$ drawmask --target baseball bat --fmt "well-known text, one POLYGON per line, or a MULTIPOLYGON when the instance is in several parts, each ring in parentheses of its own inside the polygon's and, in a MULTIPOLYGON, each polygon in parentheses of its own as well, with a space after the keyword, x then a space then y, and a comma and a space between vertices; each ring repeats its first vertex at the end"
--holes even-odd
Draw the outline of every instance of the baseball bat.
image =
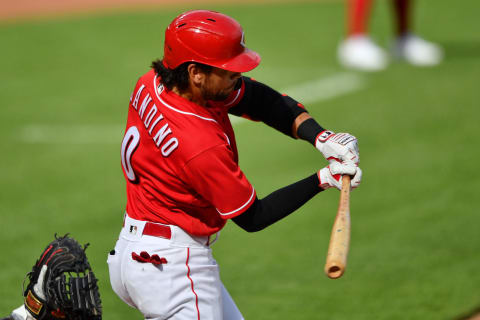
POLYGON ((329 278, 336 279, 342 276, 345 271, 349 249, 350 235, 350 183, 351 177, 345 174, 342 178, 342 185, 337 213, 333 226, 331 234, 324 272, 329 278))

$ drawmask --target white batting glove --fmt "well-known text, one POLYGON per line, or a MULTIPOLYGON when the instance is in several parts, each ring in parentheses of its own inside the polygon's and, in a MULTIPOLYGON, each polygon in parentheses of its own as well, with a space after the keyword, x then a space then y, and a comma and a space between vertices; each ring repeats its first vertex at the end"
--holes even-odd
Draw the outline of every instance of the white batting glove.
POLYGON ((24 305, 21 305, 20 307, 14 310, 13 311, 9 318, 4 318, 6 319, 19 320, 35 320, 26 310, 24 305))
POLYGON ((351 188, 353 189, 359 186, 362 176, 362 170, 354 164, 344 164, 334 161, 328 166, 322 169, 318 172, 319 184, 322 189, 327 189, 331 187, 334 187, 340 190, 342 186, 341 175, 348 175, 352 176, 351 183, 351 188))
POLYGON ((324 156, 330 163, 334 162, 332 160, 348 163, 352 163, 358 165, 360 159, 359 156, 359 150, 357 141, 356 137, 347 133, 335 133, 328 130, 323 130, 317 137, 316 141, 315 146, 324 156))

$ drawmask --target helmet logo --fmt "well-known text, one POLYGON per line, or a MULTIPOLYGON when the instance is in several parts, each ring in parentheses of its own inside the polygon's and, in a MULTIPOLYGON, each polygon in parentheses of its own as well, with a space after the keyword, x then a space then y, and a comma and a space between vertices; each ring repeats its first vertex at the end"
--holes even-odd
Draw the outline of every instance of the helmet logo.
POLYGON ((244 32, 242 32, 242 36, 240 42, 240 43, 244 48, 245 46, 245 37, 244 32))

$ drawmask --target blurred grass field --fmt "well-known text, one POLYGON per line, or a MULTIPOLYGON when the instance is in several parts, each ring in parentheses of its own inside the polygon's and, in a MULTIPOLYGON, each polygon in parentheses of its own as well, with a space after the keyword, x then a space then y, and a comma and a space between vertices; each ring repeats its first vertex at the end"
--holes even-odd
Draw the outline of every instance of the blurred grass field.
MULTIPOLYGON (((446 60, 436 68, 416 68, 400 62, 393 63, 386 71, 372 74, 354 73, 366 83, 362 89, 333 99, 307 104, 309 111, 323 126, 336 131, 349 131, 359 138, 364 177, 361 187, 352 193, 352 241, 347 272, 340 280, 329 280, 323 273, 326 252, 339 194, 333 190, 322 193, 290 217, 259 233, 247 234, 230 222, 213 248, 224 283, 247 319, 453 319, 480 306, 479 170, 480 26, 478 19, 480 4, 477 0, 453 1, 424 1, 417 2, 415 14, 416 30, 428 39, 440 43, 446 50, 446 60)), ((170 8, 163 10, 98 14, 0 24, 0 168, 0 243, 0 316, 5 315, 22 303, 22 280, 55 232, 62 234, 68 232, 81 242, 91 244, 87 252, 92 265, 99 278, 105 320, 142 319, 141 315, 116 297, 109 285, 106 255, 116 242, 126 201, 119 155, 129 97, 137 78, 145 72, 153 59, 161 56, 164 29, 173 18, 188 7, 170 8)), ((246 32, 247 45, 262 55, 262 65, 249 75, 278 89, 344 72, 336 63, 336 47, 343 34, 344 8, 341 2, 301 2, 275 4, 207 6, 231 15, 241 22, 246 32)), ((321 155, 305 142, 294 141, 260 124, 243 122, 235 124, 242 168, 256 188, 260 197, 312 173, 326 164, 321 155)), ((371 32, 381 45, 387 46, 392 33, 392 17, 387 1, 378 1, 372 15, 371 32)))

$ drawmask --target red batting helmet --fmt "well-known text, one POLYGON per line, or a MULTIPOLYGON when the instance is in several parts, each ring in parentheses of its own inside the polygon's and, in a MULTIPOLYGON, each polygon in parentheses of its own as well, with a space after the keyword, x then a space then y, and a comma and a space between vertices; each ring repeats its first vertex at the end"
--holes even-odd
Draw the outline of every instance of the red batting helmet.
POLYGON ((173 69, 185 62, 197 62, 235 72, 246 72, 255 68, 260 62, 261 58, 257 53, 245 47, 243 30, 239 23, 231 17, 217 12, 204 10, 194 10, 183 13, 173 20, 166 30, 165 35, 164 54, 163 63, 168 69, 173 69))

